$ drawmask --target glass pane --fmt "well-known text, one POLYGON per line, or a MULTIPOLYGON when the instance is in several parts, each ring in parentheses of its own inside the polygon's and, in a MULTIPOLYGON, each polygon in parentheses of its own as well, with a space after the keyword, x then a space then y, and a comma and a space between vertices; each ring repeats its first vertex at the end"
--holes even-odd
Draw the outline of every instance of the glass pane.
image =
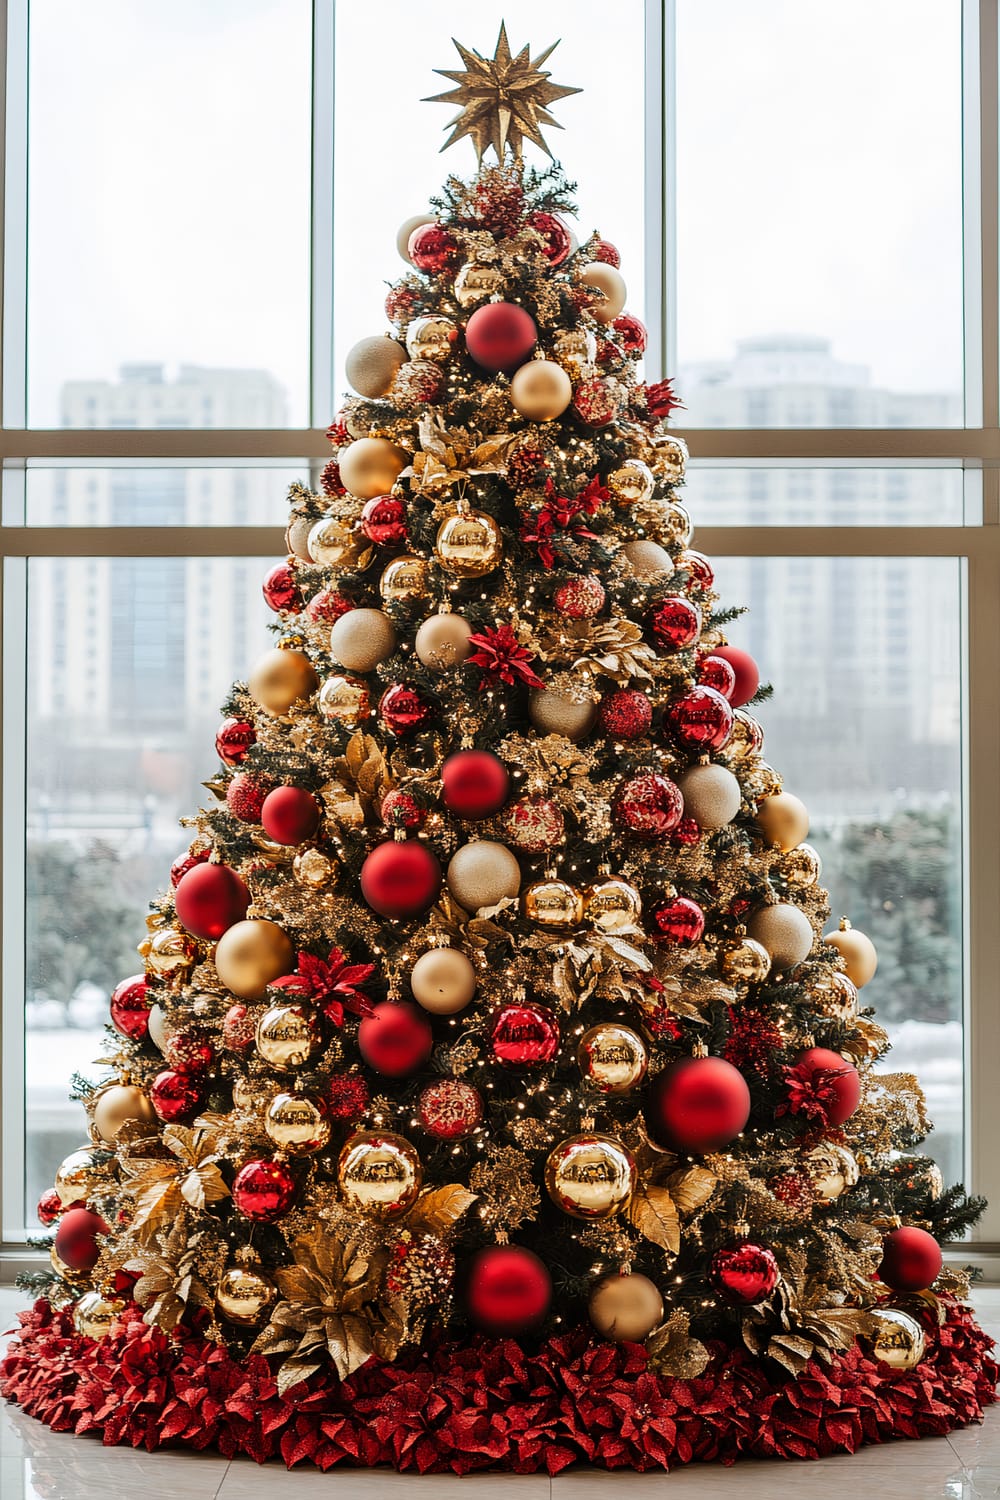
POLYGON ((928 465, 921 468, 830 466, 800 467, 705 465, 694 463, 687 470, 685 492, 692 515, 705 525, 842 525, 846 526, 923 525, 962 526, 964 519, 965 478, 961 469, 928 465))
POLYGON ((719 558, 714 565, 722 598, 747 602, 750 612, 727 630, 732 641, 750 650, 775 688, 773 699, 753 711, 765 728, 765 757, 811 811, 810 841, 823 857, 823 884, 830 890, 834 920, 844 913, 873 939, 879 951, 879 972, 862 993, 894 1043, 882 1069, 917 1073, 936 1128, 925 1145, 950 1181, 963 1176, 961 742, 961 563, 954 558, 719 558))
POLYGON ((219 705, 229 687, 270 642, 258 583, 269 565, 264 559, 108 558, 34 558, 29 564, 27 772, 26 1200, 30 1214, 62 1158, 85 1139, 83 1109, 67 1100, 72 1072, 100 1072, 88 1066, 100 1051, 110 989, 119 979, 142 969, 135 947, 145 932, 146 903, 163 885, 170 862, 190 841, 176 821, 200 805, 206 794, 200 784, 217 765, 213 744, 219 705))
MULTIPOLYGON (((407 0, 370 0, 337 6, 336 69, 335 391, 345 390, 344 357, 356 340, 385 330, 384 285, 405 273, 395 245, 398 228, 405 219, 424 210, 450 174, 471 176, 476 168, 473 145, 466 139, 439 155, 454 108, 419 100, 453 86, 432 71, 462 66, 450 40, 453 35, 483 55, 493 55, 502 14, 513 51, 530 42, 532 58, 560 37, 560 44, 545 65, 556 83, 579 87, 585 92, 557 102, 552 111, 565 129, 545 131, 550 148, 579 186, 577 232, 583 239, 597 228, 618 246, 630 294, 628 309, 642 316, 643 266, 644 5, 641 0, 619 0, 610 25, 607 7, 596 0, 563 0, 543 6, 515 0, 496 11, 455 5, 454 0, 428 0, 416 7, 407 0), (391 96, 372 103, 372 60, 383 53, 389 36, 394 57, 405 61, 386 88, 391 96), (608 112, 613 106, 615 127, 609 129, 608 112)), ((531 146, 526 153, 535 165, 546 160, 531 146)))
POLYGON ((728 427, 932 427, 962 423, 961 14, 960 0, 849 0, 832 7, 781 0, 677 0, 677 188, 679 383, 691 425, 728 427))
MULTIPOLYGON (((25 494, 24 523, 33 526, 203 526, 286 525, 287 517, 286 492, 293 482, 309 484, 308 465, 294 466, 287 461, 255 461, 253 468, 205 464, 197 467, 163 464, 140 466, 131 461, 122 465, 41 464, 28 466, 25 494)), ((11 517, 12 525, 22 519, 11 517)))
POLYGON ((179 0, 169 5, 136 5, 130 0, 100 0, 82 7, 68 0, 31 0, 29 81, 28 416, 30 426, 139 426, 131 409, 118 418, 116 389, 141 381, 150 386, 142 425, 264 427, 307 424, 309 343, 311 6, 306 0, 179 0))

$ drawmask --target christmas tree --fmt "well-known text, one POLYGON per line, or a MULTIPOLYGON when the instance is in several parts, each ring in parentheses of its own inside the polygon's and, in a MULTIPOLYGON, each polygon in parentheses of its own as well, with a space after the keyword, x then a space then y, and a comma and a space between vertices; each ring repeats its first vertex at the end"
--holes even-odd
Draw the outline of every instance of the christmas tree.
POLYGON ((391 335, 366 338, 348 356, 349 396, 332 424, 320 494, 293 485, 286 557, 264 580, 277 640, 225 704, 211 804, 189 820, 191 843, 150 914, 143 972, 113 991, 109 1081, 84 1093, 93 1138, 64 1162, 38 1213, 54 1230, 52 1269, 3 1366, 5 1394, 55 1426, 101 1429, 107 1442, 178 1442, 287 1458, 432 1469, 557 1468, 577 1460, 638 1468, 745 1453, 807 1455, 957 1426, 981 1416, 997 1373, 957 1272, 943 1271, 939 1240, 960 1236, 982 1209, 916 1149, 930 1126, 916 1079, 878 1069, 888 1038, 858 994, 877 968, 873 944, 845 922, 832 930, 805 808, 764 760, 756 664, 725 640, 728 621, 680 498, 687 448, 665 425, 678 404, 669 381, 638 377, 647 334, 627 305, 617 250, 597 234, 578 246, 564 220, 573 192, 560 167, 524 164, 565 89, 502 32, 493 58, 464 49, 444 99, 460 107, 449 142, 471 136, 480 166, 399 231, 407 273, 386 296, 391 335))

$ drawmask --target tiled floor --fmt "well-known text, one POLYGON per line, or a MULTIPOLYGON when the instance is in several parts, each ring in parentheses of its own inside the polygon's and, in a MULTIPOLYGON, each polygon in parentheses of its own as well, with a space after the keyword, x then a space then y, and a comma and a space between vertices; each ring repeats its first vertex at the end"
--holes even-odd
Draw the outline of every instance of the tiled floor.
MULTIPOLYGON (((678 1470, 669 1476, 574 1471, 550 1481, 543 1476, 411 1477, 382 1470, 368 1474, 339 1471, 327 1475, 304 1469, 289 1473, 278 1463, 261 1468, 251 1462, 189 1453, 141 1454, 129 1449, 103 1448, 97 1440, 52 1433, 14 1408, 0 1402, 0 1498, 8 1500, 214 1500, 317 1500, 320 1496, 346 1500, 444 1500, 463 1494, 467 1500, 638 1500, 689 1495, 698 1500, 760 1500, 795 1496, 807 1500, 868 1500, 922 1500, 942 1496, 957 1500, 1000 1495, 1000 1408, 994 1408, 984 1425, 945 1438, 862 1449, 857 1455, 804 1464, 743 1463, 727 1470, 707 1465, 678 1470)), ((977 1303, 984 1326, 1000 1340, 1000 1287, 978 1293, 977 1303)), ((0 1289, 0 1331, 8 1329, 23 1299, 16 1293, 0 1289)))

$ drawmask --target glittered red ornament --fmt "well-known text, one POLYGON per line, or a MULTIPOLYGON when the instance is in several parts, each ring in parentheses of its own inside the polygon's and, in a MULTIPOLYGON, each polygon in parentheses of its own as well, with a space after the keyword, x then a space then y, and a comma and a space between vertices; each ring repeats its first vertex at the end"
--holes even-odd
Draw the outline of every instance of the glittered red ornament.
POLYGON ((612 808, 613 815, 633 837, 649 842, 656 842, 666 838, 679 823, 683 810, 683 800, 680 790, 671 780, 657 773, 648 773, 631 778, 620 785, 614 797, 612 808))
POLYGON ((170 886, 175 889, 185 874, 190 870, 203 863, 207 862, 210 856, 210 850, 206 849, 195 852, 187 851, 176 858, 172 863, 170 869, 170 886))
POLYGON ((320 480, 320 486, 322 493, 332 498, 337 498, 347 493, 341 479, 338 459, 330 459, 321 471, 320 480))
POLYGON ((621 406, 621 392, 617 382, 604 376, 587 376, 575 386, 573 396, 573 410, 582 423, 588 426, 598 427, 607 425, 616 419, 621 406))
POLYGON ((613 320, 612 327, 624 351, 629 357, 637 359, 644 354, 648 341, 647 331, 643 323, 633 315, 626 313, 613 320))
POLYGON ((526 854, 538 854, 546 852, 561 843, 565 834, 565 820, 562 812, 556 803, 549 798, 534 796, 524 798, 510 806, 506 814, 504 823, 507 840, 511 847, 526 854))
POLYGON ((355 607, 350 600, 335 590, 323 588, 312 597, 306 607, 306 614, 314 622, 334 623, 343 615, 355 607))
POLYGON ((202 1103, 202 1093, 197 1079, 188 1072, 173 1068, 162 1071, 154 1078, 149 1091, 151 1101, 158 1117, 165 1122, 176 1122, 191 1117, 202 1103))
POLYGON ((411 792, 397 789, 389 792, 383 799, 380 808, 380 815, 386 826, 392 829, 399 828, 411 831, 421 828, 426 820, 427 810, 411 792))
POLYGON ((572 247, 572 238, 566 225, 556 215, 543 211, 536 211, 527 216, 526 223, 538 233, 543 239, 542 253, 553 268, 563 264, 569 255, 572 247))
POLYGON ((861 1089, 860 1078, 854 1065, 839 1053, 827 1048, 814 1047, 804 1050, 795 1060, 794 1068, 800 1077, 813 1077, 820 1074, 819 1082, 832 1093, 832 1099, 825 1102, 826 1117, 831 1125, 839 1127, 845 1123, 859 1106, 861 1089))
POLYGON ((509 302, 486 303, 471 314, 465 328, 466 348, 471 358, 484 369, 491 372, 511 372, 527 360, 535 346, 537 339, 537 329, 533 318, 523 307, 509 302))
POLYGON ((321 808, 315 796, 305 788, 294 786, 280 786, 268 793, 261 810, 261 823, 268 838, 281 845, 292 846, 305 842, 315 834, 321 821, 321 808))
POLYGON ((729 700, 734 708, 742 707, 753 698, 759 687, 759 670, 756 663, 749 653, 736 647, 727 645, 714 648, 712 654, 726 660, 733 668, 736 675, 736 684, 729 700))
POLYGON ((702 1058, 688 1057, 677 1060, 656 1076, 649 1087, 646 1104, 646 1119, 650 1133, 658 1143, 670 1149, 688 1154, 699 1154, 725 1149, 745 1127, 750 1113, 750 1094, 745 1080, 737 1069, 720 1057, 709 1056, 702 1058))
POLYGON ((724 1301, 736 1306, 751 1306, 764 1301, 776 1287, 779 1276, 779 1269, 775 1254, 768 1248, 744 1239, 715 1252, 710 1263, 709 1278, 714 1290, 724 1301))
POLYGON ((670 843, 678 847, 694 847, 701 841, 702 832, 700 826, 693 818, 683 817, 670 835, 670 843))
POLYGON ((405 363, 396 376, 392 391, 393 397, 405 410, 410 411, 422 404, 435 403, 443 395, 447 381, 446 372, 441 365, 426 359, 415 359, 405 363))
POLYGON ((140 1041, 148 1035, 149 1019, 152 1002, 145 975, 135 975, 120 981, 112 992, 110 999, 110 1014, 113 1025, 120 1034, 133 1040, 140 1041))
POLYGON ((459 247, 455 239, 440 225, 432 223, 418 226, 410 236, 407 249, 409 259, 418 269, 430 275, 439 275, 455 262, 459 253, 459 247))
POLYGON ((476 1253, 469 1265, 465 1290, 465 1301, 468 1314, 475 1327, 494 1337, 510 1338, 526 1335, 538 1327, 547 1314, 551 1299, 551 1277, 544 1263, 531 1251, 515 1245, 489 1247, 476 1253))
POLYGON ((554 606, 558 612, 568 618, 577 620, 596 618, 604 607, 606 600, 606 592, 599 579, 592 575, 584 575, 567 581, 557 588, 553 597, 554 606))
POLYGON ((419 1095, 417 1112, 422 1126, 428 1133, 441 1140, 461 1139, 471 1134, 483 1120, 483 1100, 477 1089, 458 1078, 441 1078, 426 1086, 419 1095))
POLYGON ((712 590, 714 583, 714 571, 708 558, 703 554, 691 548, 681 552, 677 560, 677 568, 687 573, 693 582, 704 591, 712 590))
POLYGON ((48 1228, 64 1211, 64 1206, 55 1188, 50 1188, 41 1195, 36 1210, 36 1216, 41 1224, 48 1228))
POLYGON ((407 540, 408 534, 406 505, 401 498, 390 495, 383 495, 368 500, 361 511, 360 526, 366 538, 377 546, 399 546, 407 540))
POLYGON ((697 671, 697 678, 700 685, 712 687, 730 702, 736 686, 736 673, 731 664, 722 657, 711 654, 700 660, 697 671))
POLYGON ((178 920, 193 935, 208 941, 217 941, 227 929, 245 918, 250 902, 250 893, 239 875, 226 865, 207 863, 197 866, 184 875, 174 892, 175 908, 178 920))
POLYGON ((174 1069, 195 1076, 208 1072, 215 1064, 215 1053, 211 1043, 205 1035, 197 1032, 179 1032, 167 1038, 163 1047, 164 1056, 174 1069))
POLYGON ((418 840, 403 842, 389 841, 377 846, 367 857, 362 867, 360 877, 361 890, 367 904, 382 916, 397 919, 409 919, 422 914, 436 899, 440 889, 442 876, 439 862, 427 845, 418 840))
POLYGON ((712 687, 696 686, 683 696, 670 704, 665 715, 666 726, 677 744, 684 749, 701 752, 719 750, 729 741, 733 725, 733 710, 729 702, 712 687))
POLYGON ((548 1007, 525 1001, 507 1003, 495 1011, 491 1019, 491 1048, 494 1059, 505 1066, 513 1068, 540 1066, 552 1061, 559 1048, 560 1032, 556 1015, 548 1007))
POLYGON ((358 1048, 365 1063, 375 1071, 389 1078, 403 1078, 420 1069, 428 1060, 433 1049, 433 1031, 425 1013, 414 1004, 386 1001, 375 1006, 371 1014, 362 1018, 358 1031, 358 1048))
POLYGON ((768 1189, 777 1200, 793 1211, 803 1216, 807 1215, 811 1210, 815 1201, 815 1194, 811 1180, 806 1172, 791 1172, 781 1173, 770 1179, 767 1184, 768 1189))
POLYGON ((287 1165, 276 1161, 256 1159, 245 1163, 236 1175, 232 1189, 233 1202, 238 1211, 253 1222, 273 1222, 281 1218, 290 1207, 295 1195, 295 1180, 287 1165))
POLYGON ((418 690, 405 683, 395 683, 387 687, 379 700, 378 712, 382 722, 389 731, 401 738, 418 731, 433 714, 433 705, 418 690))
POLYGON ((259 823, 264 801, 271 787, 269 782, 255 775, 239 771, 228 786, 226 796, 227 805, 231 813, 241 821, 253 824, 259 823))
POLYGON ((478 820, 491 816, 501 808, 508 798, 510 787, 509 773, 503 763, 489 751, 472 749, 456 752, 447 758, 442 768, 442 799, 446 807, 457 817, 468 820, 478 820))
POLYGON ((621 261, 620 253, 614 245, 603 238, 599 238, 589 251, 591 260, 603 262, 610 265, 616 269, 620 269, 621 261))
POLYGON ((239 1055, 246 1055, 254 1047, 257 1012, 242 1002, 235 1002, 227 1011, 222 1021, 221 1034, 221 1041, 224 1048, 239 1055))
POLYGON ((701 907, 691 899, 681 896, 675 896, 655 907, 651 914, 651 935, 655 941, 682 948, 692 948, 701 941, 705 930, 705 918, 701 907))
POLYGON ((930 1287, 940 1273, 943 1263, 940 1245, 930 1233, 914 1226, 902 1226, 888 1232, 883 1241, 883 1257, 878 1269, 879 1280, 894 1291, 903 1293, 923 1291, 930 1287))
POLYGON ((286 612, 298 613, 302 607, 302 601, 295 576, 289 564, 286 562, 275 565, 267 574, 261 586, 265 602, 271 610, 277 613, 286 612))
POLYGON ((384 305, 386 316, 390 322, 398 325, 408 321, 416 306, 417 300, 414 290, 410 287, 403 285, 391 287, 386 296, 384 305))
POLYGON ((359 1073, 349 1072, 332 1075, 329 1081, 325 1103, 326 1113, 333 1119, 353 1121, 361 1117, 370 1102, 371 1095, 367 1080, 359 1073))
POLYGON ((670 595, 659 600, 654 605, 649 616, 650 630, 656 642, 663 650, 670 652, 690 647, 698 638, 701 631, 701 614, 699 609, 683 597, 670 595))
POLYGON ((636 689, 618 689, 601 700, 598 715, 600 724, 605 734, 623 741, 630 741, 640 737, 648 731, 652 720, 652 706, 646 694, 636 689))
POLYGON ((248 750, 256 741, 256 733, 253 725, 247 721, 232 717, 224 720, 216 734, 215 745, 216 752, 221 760, 230 768, 238 766, 244 759, 248 750))
POLYGON ((543 479, 548 470, 548 466, 545 454, 537 449, 526 445, 513 449, 508 460, 507 477, 510 486, 516 491, 542 486, 543 479))
POLYGON ((91 1270, 99 1259, 98 1235, 106 1235, 111 1231, 102 1217, 86 1208, 69 1208, 63 1215, 55 1236, 55 1248, 57 1256, 72 1272, 85 1272, 91 1270))

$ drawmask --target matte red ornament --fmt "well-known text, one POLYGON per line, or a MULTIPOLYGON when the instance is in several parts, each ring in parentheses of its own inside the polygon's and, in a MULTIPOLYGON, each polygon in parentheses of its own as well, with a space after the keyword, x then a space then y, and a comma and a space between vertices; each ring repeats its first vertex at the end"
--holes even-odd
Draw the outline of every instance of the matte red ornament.
POLYGON ((225 864, 201 863, 182 877, 175 891, 175 908, 178 920, 193 935, 208 941, 217 941, 227 929, 245 918, 250 902, 250 893, 239 875, 225 864))
POLYGON ((669 705, 665 717, 667 726, 677 744, 685 749, 700 752, 719 750, 723 748, 731 736, 733 724, 733 708, 721 694, 711 687, 697 686, 669 705))
POLYGON ((407 512, 404 500, 391 495, 383 495, 367 501, 361 512, 360 527, 366 538, 377 546, 394 546, 403 544, 408 538, 407 512))
POLYGON ((649 730, 652 719, 652 706, 646 694, 636 689, 619 689, 601 700, 598 714, 600 725, 607 735, 623 741, 630 741, 640 737, 649 730))
POLYGON ((383 692, 378 705, 378 713, 385 727, 400 738, 414 733, 426 723, 433 713, 432 704, 416 689, 404 683, 393 683, 383 692))
POLYGON ((547 1007, 523 1000, 504 1005, 494 1012, 491 1023, 491 1047, 494 1058, 503 1065, 513 1068, 540 1066, 552 1061, 558 1051, 560 1038, 557 1016, 547 1007))
POLYGON ((730 662, 724 658, 711 653, 700 661, 697 671, 697 678, 700 685, 712 687, 730 702, 736 686, 736 673, 730 662))
POLYGON ((122 1035, 136 1041, 141 1041, 148 1035, 149 1019, 152 1002, 145 976, 140 974, 121 980, 110 996, 110 1016, 115 1029, 122 1035))
POLYGON ((197 1032, 180 1032, 166 1039, 163 1049, 164 1056, 174 1069, 196 1077, 205 1073, 212 1068, 215 1062, 215 1053, 210 1041, 203 1035, 197 1032))
POLYGON ((410 236, 407 249, 408 257, 416 268, 430 275, 442 274, 457 258, 460 249, 454 238, 441 226, 435 223, 419 225, 410 236))
POLYGON ((647 773, 630 779, 621 785, 615 795, 612 810, 614 816, 632 836, 647 842, 656 842, 664 839, 676 828, 682 817, 683 799, 679 788, 667 778, 657 773, 647 773))
POLYGON ((861 1088, 859 1075, 854 1065, 839 1053, 827 1048, 813 1047, 802 1052, 795 1060, 794 1066, 800 1072, 819 1073, 827 1075, 823 1082, 828 1083, 834 1097, 826 1106, 826 1113, 831 1125, 839 1127, 844 1124, 856 1110, 860 1101, 861 1088))
POLYGON ((335 590, 323 588, 312 597, 306 607, 307 616, 315 622, 334 623, 343 615, 355 607, 350 600, 335 590))
POLYGON ((261 821, 265 834, 276 843, 287 846, 299 845, 309 839, 317 832, 321 819, 321 808, 315 796, 305 788, 294 786, 280 786, 271 791, 264 800, 261 812, 261 821))
POLYGON ((255 1159, 245 1163, 234 1179, 232 1193, 234 1205, 243 1216, 254 1222, 273 1222, 281 1218, 290 1207, 295 1195, 295 1180, 287 1165, 276 1161, 255 1159))
POLYGON ((570 619, 588 619, 598 617, 606 601, 606 592, 599 579, 592 575, 584 575, 567 581, 556 589, 553 598, 554 606, 558 612, 570 619))
POLYGON ((237 772, 227 788, 226 799, 229 810, 241 821, 253 824, 259 823, 264 801, 271 787, 267 781, 245 772, 237 772))
POLYGON ((170 869, 170 886, 175 889, 184 875, 190 870, 201 864, 206 863, 210 856, 210 850, 206 849, 195 852, 188 851, 178 856, 172 863, 170 869))
POLYGON ((241 764, 249 749, 256 741, 256 733, 253 725, 245 720, 231 717, 223 721, 216 734, 215 743, 216 752, 221 760, 230 768, 234 768, 241 764))
POLYGON ((476 1253, 469 1266, 465 1292, 466 1308, 471 1321, 482 1331, 495 1337, 517 1337, 525 1335, 537 1328, 546 1316, 551 1300, 551 1277, 544 1263, 531 1251, 515 1245, 489 1247, 476 1253))
POLYGON ((461 1079, 441 1078, 426 1086, 421 1092, 418 1102, 418 1114, 422 1127, 436 1138, 443 1140, 461 1139, 471 1134, 483 1120, 483 1100, 478 1090, 461 1079))
POLYGON ((375 1006, 371 1014, 362 1018, 358 1031, 358 1048, 365 1063, 375 1071, 389 1078, 403 1078, 419 1070, 428 1060, 433 1049, 433 1031, 424 1011, 409 1003, 386 1001, 375 1006))
POLYGON ((271 610, 277 613, 286 612, 298 613, 302 607, 302 601, 295 575, 288 563, 284 562, 276 565, 270 570, 263 581, 262 590, 265 602, 271 610))
POLYGON ((538 854, 548 851, 563 841, 565 830, 565 820, 562 811, 553 800, 542 797, 527 797, 511 805, 508 810, 504 821, 507 840, 514 849, 527 854, 538 854))
POLYGON ((537 328, 533 318, 523 307, 512 302, 486 303, 471 314, 465 328, 466 348, 471 358, 484 369, 491 372, 511 372, 527 360, 537 341, 537 328))
POLYGON ((426 820, 427 811, 412 793, 401 789, 391 791, 384 797, 380 807, 380 815, 384 823, 391 829, 400 828, 411 831, 420 829, 426 820))
POLYGON ((439 862, 427 845, 418 840, 403 842, 389 841, 377 846, 367 857, 361 869, 360 881, 363 898, 373 910, 385 917, 404 920, 420 915, 435 901, 440 890, 442 876, 439 862))
POLYGON ((940 1245, 931 1234, 915 1226, 902 1226, 889 1232, 883 1240, 883 1257, 878 1270, 879 1279, 892 1290, 905 1293, 923 1291, 930 1287, 940 1273, 943 1263, 940 1245))
POLYGON ((699 609, 681 596, 668 596, 657 601, 650 613, 650 630, 657 644, 668 653, 689 647, 698 639, 701 631, 701 614, 699 609))
POLYGON ((746 1081, 737 1069, 720 1057, 709 1056, 704 1058, 686 1057, 672 1063, 652 1081, 647 1095, 646 1118, 651 1135, 660 1145, 687 1154, 700 1154, 724 1149, 740 1134, 749 1119, 751 1099, 746 1081))
POLYGON ((709 1278, 716 1293, 725 1301, 736 1306, 751 1306, 764 1301, 776 1287, 779 1276, 779 1267, 774 1253, 768 1248, 749 1241, 740 1241, 715 1252, 710 1263, 709 1278))
POLYGON ((612 326, 624 351, 629 357, 638 359, 644 354, 648 341, 647 331, 643 323, 633 315, 626 313, 613 320, 612 326))
POLYGON ((446 807, 457 817, 468 820, 479 820, 495 814, 506 803, 510 789, 510 776, 504 764, 490 751, 473 749, 456 752, 446 759, 442 768, 442 798, 446 807))
POLYGON ((654 908, 651 917, 652 929, 651 936, 658 942, 682 948, 692 948, 701 941, 705 930, 705 918, 701 907, 691 899, 681 896, 675 896, 654 908))
POLYGON ((527 216, 526 223, 538 233, 543 239, 542 253, 553 268, 560 266, 568 257, 572 248, 572 238, 566 225, 555 215, 545 211, 535 211, 527 216))
POLYGON ((734 708, 742 707, 752 699, 758 690, 760 679, 757 664, 749 653, 736 647, 727 645, 714 648, 712 654, 722 658, 730 663, 736 675, 736 683, 730 701, 734 708))
POLYGON ((202 1093, 198 1080, 188 1072, 173 1068, 159 1072, 150 1086, 150 1098, 157 1115, 162 1121, 170 1123, 186 1119, 193 1115, 202 1103, 202 1093))
POLYGON ((110 1232, 109 1227, 102 1217, 86 1208, 69 1208, 63 1215, 55 1236, 55 1248, 57 1256, 71 1271, 84 1272, 91 1270, 99 1259, 98 1235, 106 1235, 110 1232))
POLYGON ((589 251, 591 261, 600 261, 610 265, 616 269, 620 269, 621 261, 620 252, 612 243, 600 237, 589 251))
POLYGON ((704 554, 692 549, 688 549, 681 552, 677 559, 677 568, 687 573, 694 582, 704 591, 712 590, 714 583, 714 570, 709 560, 704 554))
POLYGON ((695 847, 700 841, 703 832, 695 819, 688 817, 683 817, 670 835, 670 842, 677 847, 695 847))
POLYGON ((64 1211, 64 1207, 58 1194, 54 1187, 44 1192, 39 1200, 36 1210, 36 1215, 42 1225, 49 1228, 64 1211))
POLYGON ((620 392, 617 383, 602 376, 587 376, 575 386, 573 396, 573 412, 587 426, 600 427, 613 422, 619 411, 621 402, 620 392))
POLYGON ((241 1002, 235 1002, 227 1011, 222 1021, 222 1045, 226 1050, 245 1056, 254 1047, 257 1015, 249 1006, 241 1002))

